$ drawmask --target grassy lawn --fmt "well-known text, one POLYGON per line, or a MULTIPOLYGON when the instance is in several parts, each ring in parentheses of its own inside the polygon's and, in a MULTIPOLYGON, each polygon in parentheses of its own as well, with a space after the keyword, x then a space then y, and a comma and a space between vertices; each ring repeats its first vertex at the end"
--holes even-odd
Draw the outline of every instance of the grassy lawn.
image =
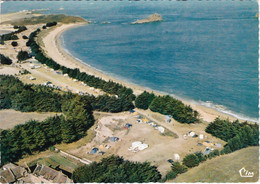
POLYGON ((176 179, 169 181, 170 182, 217 182, 215 183, 222 182, 254 182, 258 181, 259 175, 259 147, 249 147, 244 149, 234 152, 230 154, 217 157, 211 160, 209 160, 201 164, 197 167, 191 169, 187 172, 178 176, 176 179), (254 172, 254 177, 240 177, 239 170, 243 167, 250 172, 254 172))
POLYGON ((63 156, 62 156, 58 153, 54 153, 50 156, 45 158, 40 158, 29 163, 28 165, 31 166, 37 164, 37 163, 46 165, 47 166, 54 168, 58 167, 62 169, 72 173, 74 169, 80 165, 82 164, 80 162, 70 158, 63 156))
POLYGON ((27 18, 17 20, 9 21, 8 21, 4 23, 15 25, 19 25, 17 26, 24 25, 29 25, 40 24, 44 24, 48 22, 54 22, 54 21, 63 23, 67 24, 69 23, 86 22, 86 20, 80 17, 70 16, 62 14, 57 14, 59 15, 44 15, 27 18))

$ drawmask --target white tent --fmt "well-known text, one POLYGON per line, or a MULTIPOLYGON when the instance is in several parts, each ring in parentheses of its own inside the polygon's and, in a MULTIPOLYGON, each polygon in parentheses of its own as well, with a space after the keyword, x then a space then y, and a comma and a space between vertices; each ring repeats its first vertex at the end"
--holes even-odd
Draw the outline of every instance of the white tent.
POLYGON ((160 126, 160 127, 157 128, 160 133, 164 133, 165 129, 164 128, 160 126))
POLYGON ((203 133, 202 135, 201 133, 199 136, 199 139, 203 139, 204 137, 203 133))
POLYGON ((174 158, 177 162, 178 160, 179 162, 180 158, 179 154, 174 154, 174 158))

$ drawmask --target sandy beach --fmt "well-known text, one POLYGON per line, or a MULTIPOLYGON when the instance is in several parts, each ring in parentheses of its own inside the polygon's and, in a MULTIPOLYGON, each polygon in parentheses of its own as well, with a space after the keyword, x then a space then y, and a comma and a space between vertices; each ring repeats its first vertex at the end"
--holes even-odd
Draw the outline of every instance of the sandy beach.
MULTIPOLYGON (((86 25, 84 24, 61 24, 55 29, 48 32, 42 39, 42 43, 43 43, 42 47, 45 51, 48 56, 52 58, 58 63, 67 67, 74 68, 79 68, 81 72, 85 72, 89 74, 94 76, 99 77, 107 81, 112 80, 133 89, 135 94, 137 95, 141 93, 145 90, 151 92, 152 90, 144 88, 144 87, 129 83, 109 76, 102 72, 97 70, 90 66, 85 63, 83 63, 72 56, 62 48, 60 37, 64 31, 79 26, 86 25)), ((230 115, 225 114, 214 109, 203 106, 185 101, 181 100, 186 104, 189 105, 200 113, 200 117, 205 121, 209 122, 213 121, 216 117, 220 117, 220 118, 233 120, 238 119, 230 115)), ((160 92, 156 91, 152 91, 158 95, 164 95, 165 93, 160 92)))

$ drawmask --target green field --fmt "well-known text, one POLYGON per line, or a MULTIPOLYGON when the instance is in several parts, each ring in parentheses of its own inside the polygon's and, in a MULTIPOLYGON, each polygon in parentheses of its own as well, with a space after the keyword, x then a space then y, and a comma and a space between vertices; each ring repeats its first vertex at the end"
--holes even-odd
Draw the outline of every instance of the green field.
POLYGON ((70 158, 63 156, 62 157, 59 153, 55 153, 49 157, 45 158, 40 158, 28 164, 30 166, 37 164, 35 163, 43 164, 52 168, 56 168, 58 167, 71 173, 73 172, 75 168, 83 164, 80 162, 70 158))
POLYGON ((211 160, 208 160, 205 162, 183 174, 180 175, 175 179, 167 182, 226 182, 254 182, 258 181, 259 177, 259 147, 248 147, 232 153, 230 154, 217 157, 211 160), (254 172, 254 177, 240 177, 239 170, 244 167, 247 171, 254 172))
POLYGON ((86 20, 80 17, 64 15, 65 14, 60 14, 56 15, 46 15, 36 16, 28 18, 19 19, 11 21, 4 22, 9 24, 21 26, 22 25, 29 25, 40 24, 44 24, 48 22, 54 22, 54 21, 66 24, 71 23, 87 22, 86 20))

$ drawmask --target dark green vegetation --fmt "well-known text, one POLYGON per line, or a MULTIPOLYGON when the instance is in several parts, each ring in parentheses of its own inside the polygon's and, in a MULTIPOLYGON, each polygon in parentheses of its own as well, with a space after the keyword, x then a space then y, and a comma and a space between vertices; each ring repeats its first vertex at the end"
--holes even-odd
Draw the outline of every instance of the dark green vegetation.
POLYGON ((259 144, 259 125, 255 123, 256 124, 250 124, 246 122, 240 123, 239 124, 238 120, 231 122, 228 120, 220 120, 218 117, 214 122, 210 123, 206 129, 206 132, 212 134, 212 135, 221 139, 227 142, 224 149, 221 152, 221 154, 225 153, 229 153, 249 146, 258 146, 259 144))
POLYGON ((18 61, 22 61, 30 58, 30 56, 27 51, 19 51, 17 57, 18 61))
POLYGON ((8 57, 7 57, 2 54, 0 54, 0 63, 3 64, 9 65, 12 64, 12 60, 8 57))
POLYGON ((122 157, 116 156, 109 156, 111 157, 104 158, 98 163, 94 162, 89 165, 85 165, 76 169, 75 170, 72 175, 73 182, 82 183, 93 182, 102 183, 100 182, 109 183, 125 183, 127 182, 132 183, 136 182, 141 183, 152 182, 156 182, 160 180, 161 176, 156 167, 152 166, 148 162, 142 163, 137 162, 125 161, 122 157))
POLYGON ((46 23, 46 27, 51 27, 57 25, 57 22, 53 21, 55 22, 50 22, 46 23))
POLYGON ((3 130, 0 132, 1 138, 1 142, 2 164, 9 162, 14 162, 26 155, 36 153, 34 152, 45 150, 51 146, 62 142, 67 143, 75 141, 86 135, 86 131, 94 124, 94 118, 92 112, 92 107, 89 101, 85 100, 83 97, 67 93, 63 94, 54 92, 54 90, 48 87, 31 85, 24 85, 21 81, 10 76, 0 76, 0 109, 7 108, 11 108, 25 112, 35 111, 42 112, 62 112, 64 115, 49 118, 42 122, 32 120, 22 125, 18 125, 10 130, 3 130))
MULTIPOLYGON (((95 76, 86 74, 85 72, 80 72, 79 68, 72 69, 62 66, 57 63, 52 59, 45 56, 45 55, 42 51, 37 43, 36 44, 35 38, 40 31, 39 29, 30 34, 28 42, 25 45, 30 46, 31 50, 36 54, 35 57, 38 61, 56 70, 61 70, 63 74, 68 74, 70 78, 74 78, 85 83, 89 86, 103 90, 103 91, 113 95, 118 95, 111 101, 117 101, 116 106, 120 102, 121 104, 119 109, 128 110, 129 110, 134 107, 132 103, 132 102, 135 98, 135 95, 133 94, 133 90, 122 85, 114 82, 112 81, 108 81, 108 82, 95 76)), ((119 110, 111 111, 109 112, 119 112, 119 110)))
POLYGON ((23 39, 27 39, 29 38, 25 35, 23 35, 22 37, 23 39))
POLYGON ((181 174, 187 172, 188 168, 184 165, 180 165, 182 164, 179 162, 174 162, 172 165, 171 170, 167 172, 166 176, 162 179, 162 182, 164 182, 168 180, 176 178, 179 175, 177 174, 181 174))
POLYGON ((135 100, 135 106, 138 108, 146 110, 150 105, 155 97, 156 96, 152 93, 149 93, 145 91, 143 93, 138 96, 135 100))
POLYGON ((11 44, 14 48, 15 47, 19 45, 18 44, 16 41, 12 41, 11 44))
POLYGON ((5 34, 0 36, 0 44, 2 44, 3 46, 4 42, 4 41, 13 40, 18 40, 18 38, 16 34, 26 30, 28 29, 24 26, 17 26, 17 29, 19 30, 9 33, 5 34))
POLYGON ((30 25, 41 24, 45 24, 49 22, 59 22, 67 24, 69 23, 86 22, 86 20, 80 17, 70 16, 62 14, 58 14, 60 15, 46 15, 38 16, 27 18, 17 20, 9 21, 8 21, 4 23, 15 25, 30 25))
POLYGON ((169 96, 170 95, 164 96, 154 96, 154 94, 151 94, 145 91, 137 97, 135 103, 138 108, 146 109, 149 107, 150 110, 161 113, 161 114, 170 115, 176 120, 181 123, 188 123, 188 124, 197 122, 199 121, 198 116, 199 115, 197 111, 193 110, 191 107, 186 105, 181 101, 169 96))

